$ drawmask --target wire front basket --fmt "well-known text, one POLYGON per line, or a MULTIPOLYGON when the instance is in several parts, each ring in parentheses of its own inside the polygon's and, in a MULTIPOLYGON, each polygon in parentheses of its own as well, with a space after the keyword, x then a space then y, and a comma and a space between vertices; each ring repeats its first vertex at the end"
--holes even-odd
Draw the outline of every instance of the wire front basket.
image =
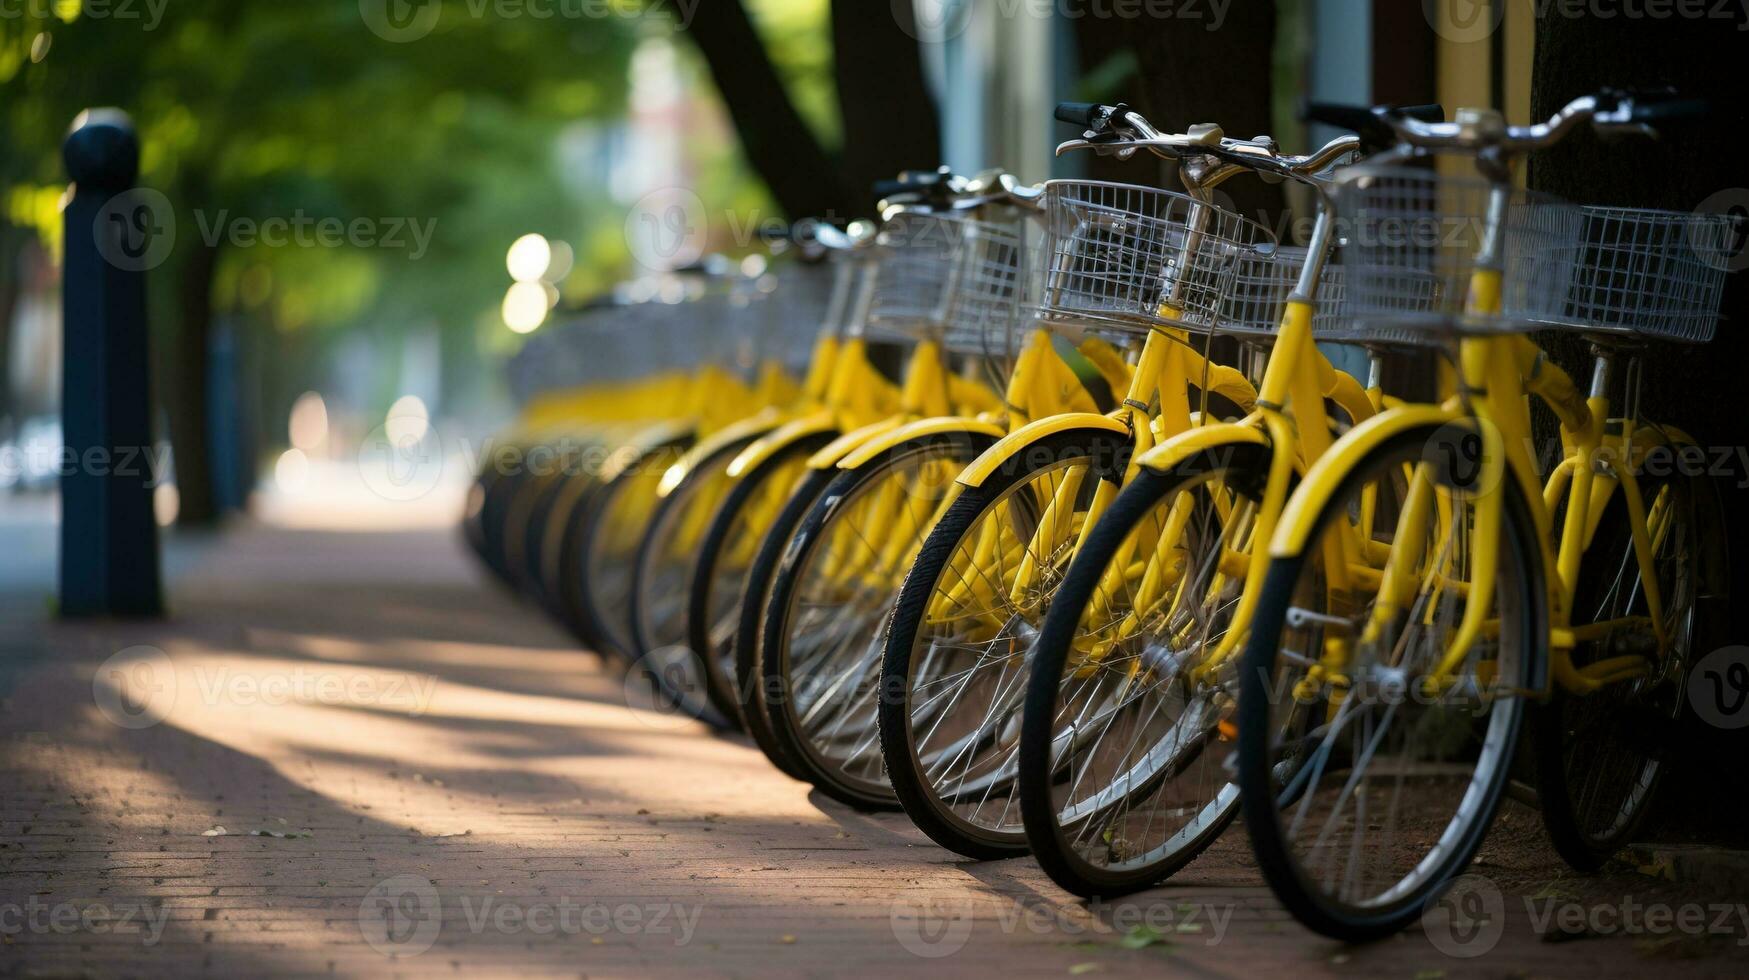
POLYGON ((1499 190, 1481 178, 1443 176, 1423 169, 1353 167, 1338 173, 1336 196, 1346 281, 1347 312, 1360 342, 1425 343, 1444 333, 1524 331, 1548 325, 1551 311, 1561 309, 1573 278, 1581 224, 1579 208, 1555 198, 1510 188, 1499 190), (1499 225, 1496 257, 1502 274, 1498 310, 1480 312, 1469 291, 1489 228, 1499 225), (1490 206, 1500 214, 1492 221, 1490 206))
MULTIPOLYGON (((1279 330, 1288 298, 1296 288, 1308 255, 1307 249, 1294 246, 1281 246, 1271 251, 1245 255, 1239 261, 1230 287, 1223 301, 1219 332, 1260 340, 1272 339, 1279 330)), ((1321 340, 1348 340, 1345 312, 1345 279, 1342 268, 1331 255, 1322 268, 1315 299, 1313 326, 1315 336, 1321 340)))
POLYGON ((958 353, 982 353, 993 345, 991 334, 1010 329, 1018 314, 1023 281, 1022 229, 1018 220, 998 221, 954 213, 913 212, 894 215, 883 228, 879 240, 880 265, 870 300, 868 322, 870 333, 897 334, 909 339, 931 339, 958 353))
POLYGON ((1272 251, 1276 242, 1267 228, 1224 209, 1172 191, 1104 182, 1063 180, 1046 183, 1047 239, 1039 311, 1043 319, 1131 334, 1158 327, 1181 327, 1205 333, 1216 328, 1223 302, 1243 259, 1272 251))
POLYGON ((1739 221, 1730 215, 1587 206, 1583 208, 1577 260, 1565 301, 1550 311, 1549 323, 1590 332, 1629 332, 1650 338, 1686 342, 1707 342, 1714 336, 1729 261, 1739 241, 1742 230, 1739 221))

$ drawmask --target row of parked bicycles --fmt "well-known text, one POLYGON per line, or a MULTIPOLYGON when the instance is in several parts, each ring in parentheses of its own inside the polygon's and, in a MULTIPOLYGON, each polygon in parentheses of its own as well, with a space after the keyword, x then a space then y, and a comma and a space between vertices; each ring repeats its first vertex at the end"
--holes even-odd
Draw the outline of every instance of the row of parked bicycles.
POLYGON ((1475 856, 1510 782, 1531 783, 1554 845, 1575 868, 1595 868, 1640 829, 1667 764, 1689 664, 1724 592, 1716 496, 1670 462, 1690 437, 1639 416, 1642 354, 1651 343, 1709 341, 1740 226, 1726 216, 1579 205, 1521 189, 1515 164, 1580 129, 1636 137, 1700 107, 1674 98, 1607 91, 1574 100, 1547 122, 1519 128, 1488 111, 1311 106, 1311 119, 1354 131, 1302 156, 1207 125, 1167 134, 1124 105, 1061 105, 1056 115, 1084 131, 1059 149, 1165 162, 1178 189, 1075 179, 1028 186, 1007 175, 910 174, 883 188, 879 222, 799 224, 786 249, 642 284, 530 345, 516 368, 538 396, 517 439, 479 473, 465 526, 488 565, 606 655, 645 673, 671 703, 720 729, 745 731, 779 769, 859 808, 900 807, 942 847, 981 860, 1031 853, 1058 884, 1083 896, 1110 896, 1158 884, 1209 846, 1242 811, 1262 873, 1287 907, 1311 929, 1352 941, 1399 931, 1475 856), (1301 247, 1224 205, 1216 187, 1245 177, 1298 186, 1316 217, 1301 247), (1592 363, 1583 389, 1531 339, 1559 332, 1592 363))

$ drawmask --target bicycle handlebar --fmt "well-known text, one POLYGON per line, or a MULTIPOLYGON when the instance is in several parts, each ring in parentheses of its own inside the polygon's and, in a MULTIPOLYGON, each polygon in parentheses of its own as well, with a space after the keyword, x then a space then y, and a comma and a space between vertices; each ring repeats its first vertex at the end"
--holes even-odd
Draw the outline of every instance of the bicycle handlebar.
MULTIPOLYGON (((1362 146, 1371 151, 1388 149, 1398 142, 1395 131, 1383 120, 1376 115, 1373 107, 1323 102, 1308 102, 1302 109, 1301 120, 1320 123, 1355 132, 1359 136, 1362 146)), ((1393 109, 1405 117, 1426 122, 1442 122, 1446 116, 1440 104, 1427 104, 1393 109)))
POLYGON ((1298 156, 1281 154, 1274 140, 1266 135, 1247 140, 1228 138, 1217 124, 1198 124, 1181 134, 1164 134, 1126 104, 1060 103, 1054 114, 1059 120, 1087 127, 1082 137, 1059 144, 1057 153, 1080 149, 1126 157, 1141 149, 1180 163, 1187 182, 1209 186, 1236 170, 1245 170, 1314 184, 1333 164, 1361 146, 1356 136, 1338 137, 1312 153, 1298 156))
POLYGON ((1658 134, 1651 124, 1705 116, 1709 107, 1700 100, 1676 98, 1673 92, 1636 93, 1609 89, 1574 99, 1546 121, 1524 126, 1508 126, 1499 112, 1489 109, 1460 109, 1451 122, 1433 122, 1414 118, 1403 110, 1381 105, 1367 110, 1373 118, 1390 129, 1398 145, 1420 150, 1448 150, 1515 155, 1554 145, 1581 124, 1588 122, 1602 135, 1628 133, 1656 138, 1658 134))

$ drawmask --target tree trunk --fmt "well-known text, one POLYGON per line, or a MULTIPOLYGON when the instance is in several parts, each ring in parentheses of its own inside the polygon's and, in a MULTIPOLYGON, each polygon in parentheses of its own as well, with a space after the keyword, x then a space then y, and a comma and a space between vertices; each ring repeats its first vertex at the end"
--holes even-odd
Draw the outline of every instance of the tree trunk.
MULTIPOLYGON (((1231 4, 1219 30, 1209 30, 1203 21, 1171 19, 1154 24, 1136 25, 1134 41, 1144 84, 1132 101, 1158 128, 1178 133, 1197 123, 1220 123, 1227 135, 1242 139, 1272 132, 1272 65, 1276 20, 1275 0, 1250 0, 1231 4)), ((1279 187, 1241 174, 1219 188, 1239 212, 1273 227, 1283 213, 1284 199, 1279 187)))
POLYGON ((714 0, 699 4, 686 31, 701 52, 735 126, 748 161, 763 180, 782 209, 791 219, 845 212, 855 198, 849 194, 829 158, 792 103, 741 0, 714 0))
MULTIPOLYGON (((1722 191, 1740 208, 1749 202, 1736 145, 1745 120, 1737 69, 1748 46, 1732 22, 1704 18, 1622 19, 1539 17, 1533 83, 1533 115, 1546 119, 1572 98, 1606 86, 1633 89, 1673 86, 1685 96, 1709 100, 1713 115, 1700 122, 1662 126, 1660 140, 1623 139, 1604 142, 1582 131, 1532 160, 1531 185, 1581 203, 1654 207, 1688 212, 1722 191)), ((1730 583, 1741 597, 1749 587, 1749 497, 1741 447, 1749 443, 1749 421, 1728 396, 1742 388, 1741 371, 1749 359, 1749 336, 1736 327, 1749 315, 1749 292, 1741 272, 1727 275, 1722 324, 1713 343, 1703 348, 1654 343, 1644 357, 1642 418, 1681 427, 1708 449, 1708 466, 1727 458, 1722 472, 1709 472, 1722 498, 1725 529, 1704 521, 1699 529, 1703 543, 1727 539, 1730 583)), ((1749 745, 1749 730, 1727 731, 1693 721, 1669 756, 1676 765, 1667 782, 1669 801, 1662 809, 1683 823, 1686 834, 1745 843, 1749 828, 1734 816, 1749 799, 1749 775, 1720 760, 1738 759, 1749 745)), ((1748 605, 1727 595, 1702 596, 1692 656, 1698 660, 1725 643, 1741 643, 1749 633, 1748 605)), ((1589 377, 1589 353, 1576 338, 1556 337, 1549 343, 1559 361, 1579 378, 1589 377)))
POLYGON ((838 101, 845 136, 839 169, 858 216, 870 214, 874 200, 870 190, 876 181, 892 178, 903 170, 933 170, 942 163, 938 112, 925 83, 915 21, 911 5, 864 0, 832 0, 831 19, 838 101))
POLYGON ((179 500, 178 524, 187 528, 213 525, 219 517, 213 486, 209 448, 210 410, 208 381, 213 288, 219 257, 218 247, 196 239, 178 270, 176 331, 164 357, 167 377, 166 395, 179 500))

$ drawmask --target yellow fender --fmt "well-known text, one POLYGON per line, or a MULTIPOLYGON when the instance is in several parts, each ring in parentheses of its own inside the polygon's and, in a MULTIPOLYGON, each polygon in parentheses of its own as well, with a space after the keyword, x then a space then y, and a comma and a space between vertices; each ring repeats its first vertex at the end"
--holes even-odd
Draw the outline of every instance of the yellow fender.
POLYGON ((802 439, 823 433, 838 431, 838 426, 832 412, 822 410, 797 418, 793 418, 757 439, 732 460, 726 472, 731 479, 738 478, 754 469, 786 447, 802 439))
POLYGON ((703 461, 726 447, 770 431, 782 421, 784 416, 774 409, 768 409, 728 425, 699 440, 674 464, 665 471, 657 489, 658 496, 665 497, 679 485, 688 473, 703 461))
POLYGON ((885 419, 846 432, 810 457, 807 463, 808 469, 821 470, 835 468, 840 461, 864 443, 904 424, 905 416, 892 416, 885 419))
POLYGON ((668 443, 688 438, 697 430, 691 422, 671 421, 655 424, 639 430, 611 451, 601 469, 599 479, 604 483, 615 479, 642 456, 668 443))
POLYGON ((982 454, 959 475, 957 482, 966 487, 979 487, 1008 460, 1025 451, 1041 439, 1066 431, 1083 428, 1101 429, 1128 438, 1131 434, 1130 429, 1123 421, 1097 413, 1065 413, 1036 420, 1003 437, 993 446, 982 454))
POLYGON ((973 433, 1000 439, 1006 430, 990 421, 975 418, 957 417, 935 417, 916 421, 902 425, 868 440, 840 460, 837 464, 841 469, 853 469, 868 462, 884 452, 913 439, 947 433, 973 433))
MULTIPOLYGON (((1271 557, 1289 557, 1297 555, 1305 548, 1313 532, 1313 522, 1359 459, 1380 445, 1417 427, 1446 425, 1468 417, 1455 406, 1411 405, 1385 411, 1354 427, 1312 465, 1284 510, 1271 544, 1271 557)), ((1543 489, 1533 480, 1527 484, 1540 497, 1543 489)), ((1525 475, 1517 474, 1521 483, 1525 483, 1525 475)))
POLYGON ((1198 453, 1223 445, 1247 444, 1267 446, 1270 440, 1260 426, 1243 421, 1235 423, 1221 423, 1196 427, 1175 435, 1147 451, 1136 460, 1137 464, 1157 472, 1164 472, 1198 453))

